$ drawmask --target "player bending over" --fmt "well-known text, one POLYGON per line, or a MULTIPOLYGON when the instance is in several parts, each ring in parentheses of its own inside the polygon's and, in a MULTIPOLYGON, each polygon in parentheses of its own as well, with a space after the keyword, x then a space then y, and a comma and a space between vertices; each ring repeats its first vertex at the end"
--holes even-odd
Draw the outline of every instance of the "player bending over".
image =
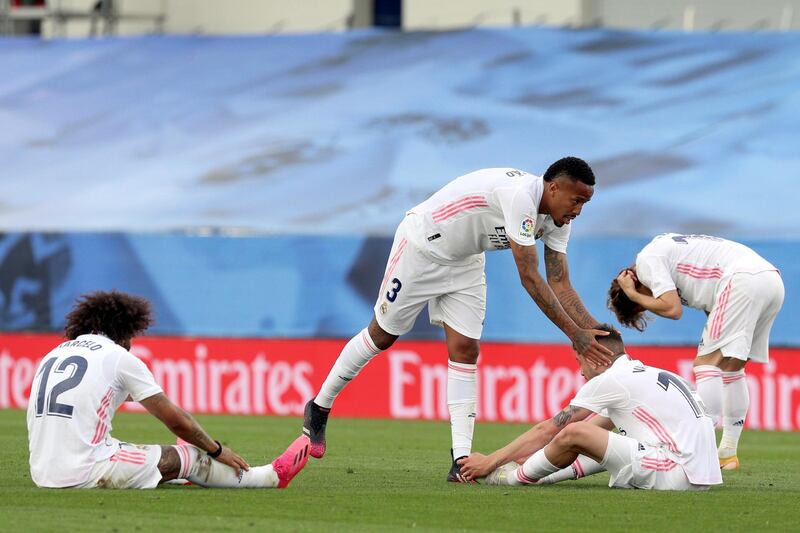
POLYGON ((612 283, 609 292, 608 305, 623 325, 643 331, 647 323, 643 315, 646 310, 667 318, 680 319, 684 305, 705 311, 708 317, 694 363, 694 371, 697 390, 715 421, 722 414, 723 432, 718 451, 720 466, 724 469, 739 469, 737 447, 749 405, 749 395, 744 368, 747 360, 766 364, 769 359, 769 332, 784 299, 784 285, 776 268, 748 247, 728 240, 704 235, 682 235, 669 233, 655 237, 637 256, 635 265, 622 271, 612 283))
POLYGON ((538 424, 506 446, 488 456, 475 453, 460 461, 462 475, 469 479, 488 476, 488 484, 515 485, 548 484, 608 470, 610 474, 609 487, 666 490, 703 490, 722 481, 716 455, 713 423, 684 380, 670 372, 643 364, 627 355, 620 335, 610 325, 601 325, 610 335, 597 339, 614 353, 611 367, 594 367, 578 356, 582 373, 588 380, 565 409, 549 420, 538 424), (521 465, 509 462, 525 460, 521 465), (619 427, 619 434, 609 431, 619 427))
MULTIPOLYGON (((592 197, 595 177, 589 165, 579 158, 567 157, 552 164, 541 178, 512 168, 484 169, 456 178, 422 203, 408 211, 397 230, 370 324, 347 343, 315 398, 306 404, 303 430, 311 439, 311 455, 319 458, 325 454, 325 430, 329 412, 337 396, 371 359, 390 347, 400 336, 410 331, 418 315, 427 303, 431 323, 444 328, 449 357, 447 385, 447 401, 450 413, 453 457, 458 458, 470 454, 473 436, 477 394, 476 379, 479 347, 486 307, 485 259, 484 252, 511 248, 523 286, 545 315, 566 334, 579 353, 595 364, 608 364, 606 350, 594 340, 599 331, 591 329, 597 322, 585 308, 570 282, 566 254, 571 222, 592 197), (538 270, 537 239, 543 240, 547 280, 543 279, 538 270)), ((452 462, 447 481, 460 481, 457 464, 452 462)))
POLYGON ((163 482, 179 478, 207 487, 264 488, 285 488, 308 461, 308 439, 303 435, 271 464, 251 468, 240 456, 211 438, 192 416, 167 398, 144 363, 129 352, 132 339, 146 330, 152 321, 149 302, 141 298, 118 292, 96 292, 82 297, 66 318, 66 341, 57 346, 43 358, 34 377, 27 412, 31 476, 37 486, 55 488, 153 488, 163 482), (175 446, 137 445, 121 442, 110 435, 114 412, 126 400, 137 401, 178 437, 189 443, 175 446))

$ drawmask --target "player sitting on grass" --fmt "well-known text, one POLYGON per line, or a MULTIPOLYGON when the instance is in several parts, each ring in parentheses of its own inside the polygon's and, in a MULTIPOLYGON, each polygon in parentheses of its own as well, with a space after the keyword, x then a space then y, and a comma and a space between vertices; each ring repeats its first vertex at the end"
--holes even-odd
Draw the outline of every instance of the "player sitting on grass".
POLYGON ((738 243, 707 235, 682 235, 670 233, 655 237, 637 256, 635 265, 622 271, 612 283, 609 292, 608 305, 623 325, 643 331, 647 323, 643 315, 647 310, 670 319, 680 319, 684 305, 705 311, 708 317, 694 363, 694 371, 697 389, 707 408, 709 415, 715 419, 722 415, 723 432, 718 451, 720 467, 726 469, 739 469, 737 449, 749 404, 749 394, 744 369, 749 360, 765 364, 769 361, 769 332, 784 299, 784 287, 777 269, 751 249, 738 243))
POLYGON ((132 338, 145 331, 152 322, 150 304, 144 299, 115 291, 93 293, 83 296, 66 318, 66 340, 42 358, 33 381, 27 414, 31 475, 37 486, 56 488, 153 488, 163 482, 179 478, 207 487, 264 488, 285 488, 307 462, 309 442, 305 435, 299 438, 271 464, 251 468, 239 455, 211 438, 192 416, 167 398, 144 363, 129 352, 132 338), (181 439, 189 443, 175 446, 137 445, 122 442, 110 436, 113 414, 125 400, 137 401, 181 439))
POLYGON ((597 326, 611 334, 597 339, 614 353, 611 367, 595 367, 578 355, 582 373, 588 380, 565 409, 549 420, 538 424, 506 446, 488 456, 474 453, 459 462, 463 477, 473 479, 488 476, 488 484, 509 485, 548 484, 608 470, 611 475, 609 487, 667 490, 703 490, 722 481, 716 455, 713 424, 685 382, 673 373, 645 365, 627 356, 620 334, 608 325, 597 326), (609 431, 619 427, 619 434, 609 431), (512 462, 525 460, 521 465, 512 462))

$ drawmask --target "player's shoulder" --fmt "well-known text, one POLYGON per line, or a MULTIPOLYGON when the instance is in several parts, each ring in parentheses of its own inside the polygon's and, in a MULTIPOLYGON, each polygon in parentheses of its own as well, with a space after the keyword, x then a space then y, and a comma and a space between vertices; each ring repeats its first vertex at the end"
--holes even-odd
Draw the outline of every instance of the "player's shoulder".
POLYGON ((91 354, 98 353, 106 353, 120 349, 124 349, 103 335, 93 334, 82 334, 73 339, 68 339, 62 342, 53 349, 55 350, 73 350, 77 349, 91 354))
POLYGON ((650 369, 640 361, 627 355, 623 355, 613 362, 609 369, 597 377, 604 377, 605 380, 611 383, 620 384, 630 377, 647 372, 650 369))
POLYGON ((639 253, 638 256, 643 256, 663 255, 668 250, 676 244, 676 239, 680 237, 680 235, 675 233, 664 233, 655 236, 651 241, 646 244, 639 253))
POLYGON ((470 172, 465 176, 482 177, 488 179, 501 179, 510 184, 519 183, 526 183, 532 180, 541 179, 540 177, 521 169, 512 167, 487 167, 470 172))

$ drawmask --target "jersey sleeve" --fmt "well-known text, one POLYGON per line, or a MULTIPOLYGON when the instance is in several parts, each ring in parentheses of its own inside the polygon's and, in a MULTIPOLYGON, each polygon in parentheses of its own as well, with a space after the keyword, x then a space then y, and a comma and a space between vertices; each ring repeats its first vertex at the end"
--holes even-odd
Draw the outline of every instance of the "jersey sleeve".
POLYGON ((542 240, 546 246, 556 252, 565 253, 567 252, 567 246, 571 230, 571 224, 565 224, 560 227, 555 227, 554 230, 543 235, 542 240))
POLYGON ((121 357, 117 367, 118 377, 122 384, 125 392, 132 397, 133 400, 138 402, 159 393, 163 392, 162 388, 157 384, 153 375, 144 363, 137 357, 126 351, 121 357))
POLYGON ((658 298, 665 293, 676 289, 676 287, 665 258, 661 256, 640 253, 637 257, 636 264, 636 274, 640 282, 651 290, 654 298, 658 298))
POLYGON ((535 245, 535 229, 538 207, 527 190, 521 187, 509 187, 498 191, 497 197, 503 213, 507 237, 519 245, 524 246, 530 246, 535 245))
POLYGON ((585 383, 570 402, 571 406, 584 408, 607 417, 607 408, 621 404, 627 400, 628 392, 609 374, 601 374, 585 383))

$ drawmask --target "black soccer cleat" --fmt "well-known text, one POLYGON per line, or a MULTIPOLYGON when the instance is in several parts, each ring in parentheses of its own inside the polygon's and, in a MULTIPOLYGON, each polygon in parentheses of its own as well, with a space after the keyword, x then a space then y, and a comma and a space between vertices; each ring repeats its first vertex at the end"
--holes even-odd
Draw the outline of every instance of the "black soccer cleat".
POLYGON ((304 414, 304 418, 303 433, 309 437, 311 443, 309 449, 310 455, 315 458, 321 458, 325 455, 326 447, 325 432, 330 409, 321 407, 314 403, 314 398, 305 405, 304 414))
POLYGON ((450 451, 452 463, 451 468, 447 476, 447 482, 458 483, 469 483, 473 484, 478 482, 474 480, 471 481, 466 479, 461 473, 459 465, 457 463, 458 460, 463 458, 467 456, 463 456, 456 458, 453 457, 453 450, 451 449, 450 451))

